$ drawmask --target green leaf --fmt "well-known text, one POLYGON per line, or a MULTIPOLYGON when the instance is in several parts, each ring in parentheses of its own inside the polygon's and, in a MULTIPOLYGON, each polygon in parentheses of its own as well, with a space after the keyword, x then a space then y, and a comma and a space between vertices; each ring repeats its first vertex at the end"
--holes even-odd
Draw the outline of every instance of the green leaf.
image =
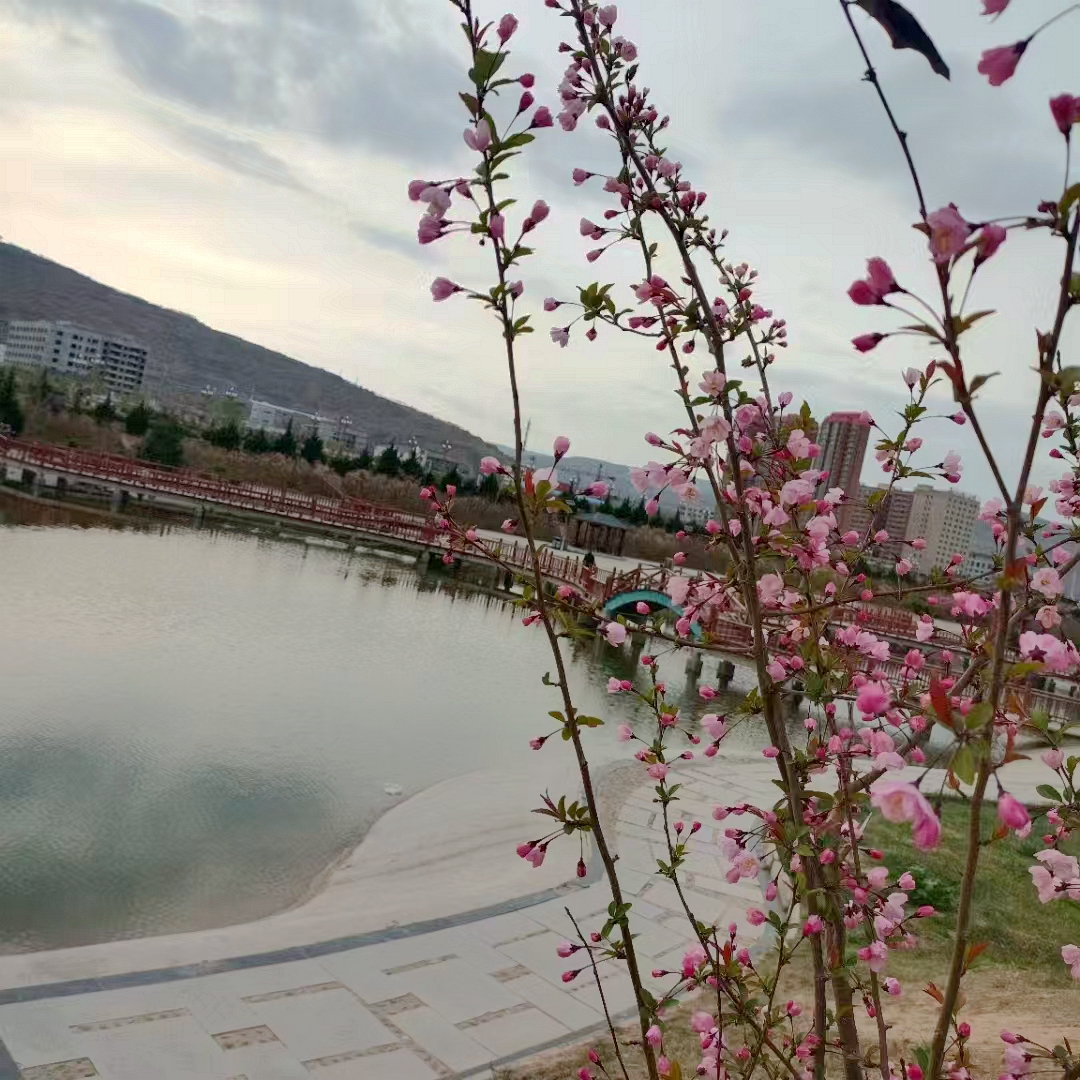
POLYGON ((579 715, 575 721, 581 726, 589 728, 593 728, 603 726, 604 722, 601 718, 590 716, 579 715))
POLYGON ((987 309, 974 312, 964 318, 954 317, 953 322, 955 332, 957 335, 961 334, 977 322, 988 316, 995 314, 994 310, 987 309))
POLYGON ((970 746, 964 745, 959 748, 954 755, 951 764, 951 769, 960 780, 968 784, 973 783, 975 776, 975 757, 970 746))
POLYGON ((1063 196, 1059 205, 1060 212, 1063 216, 1067 214, 1074 203, 1080 200, 1080 181, 1067 188, 1063 196))
POLYGON ((1039 784, 1036 789, 1037 793, 1044 798, 1059 804, 1064 801, 1060 793, 1052 786, 1048 784, 1039 784))
POLYGON ((499 146, 500 151, 512 149, 527 145, 535 140, 535 136, 528 132, 520 132, 501 142, 499 146))
POLYGON ((502 65, 506 58, 506 53, 494 53, 480 48, 475 54, 474 65, 468 74, 472 81, 478 85, 486 85, 494 76, 502 65))
POLYGON ((965 727, 969 730, 974 730, 983 727, 989 721, 993 714, 993 708, 991 702, 980 702, 973 706, 964 718, 965 727))

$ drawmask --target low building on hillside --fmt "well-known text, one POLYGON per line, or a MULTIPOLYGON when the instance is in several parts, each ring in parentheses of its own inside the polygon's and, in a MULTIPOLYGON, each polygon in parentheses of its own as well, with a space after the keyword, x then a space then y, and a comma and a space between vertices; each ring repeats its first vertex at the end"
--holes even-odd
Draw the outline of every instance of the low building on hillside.
POLYGON ((599 552, 618 556, 622 554, 627 532, 629 527, 627 523, 609 514, 598 512, 578 513, 567 522, 567 538, 570 544, 588 551, 599 552))

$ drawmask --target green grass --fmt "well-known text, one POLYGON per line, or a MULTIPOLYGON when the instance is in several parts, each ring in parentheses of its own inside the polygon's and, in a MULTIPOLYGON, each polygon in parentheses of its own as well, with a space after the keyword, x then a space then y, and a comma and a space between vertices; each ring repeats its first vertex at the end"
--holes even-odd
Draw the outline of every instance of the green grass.
MULTIPOLYGON (((970 940, 990 945, 978 962, 1044 973, 1061 985, 1071 982, 1059 952, 1062 944, 1080 942, 1080 903, 1060 899, 1045 905, 1039 903, 1028 869, 1035 864, 1034 853, 1043 849, 1040 824, 1045 828, 1045 818, 1025 841, 1010 837, 983 846, 976 877, 970 940)), ((936 850, 920 853, 912 846, 910 826, 885 822, 876 814, 865 838, 885 852, 885 861, 894 876, 910 869, 920 888, 911 896, 916 903, 932 903, 942 914, 919 923, 921 943, 917 951, 893 953, 889 965, 923 974, 936 966, 944 975, 950 951, 966 845, 968 805, 959 800, 946 800, 942 806, 942 841, 936 850)), ((990 837, 997 822, 993 805, 984 809, 982 837, 990 837)), ((1069 854, 1080 854, 1080 843, 1074 838, 1063 847, 1069 854)))

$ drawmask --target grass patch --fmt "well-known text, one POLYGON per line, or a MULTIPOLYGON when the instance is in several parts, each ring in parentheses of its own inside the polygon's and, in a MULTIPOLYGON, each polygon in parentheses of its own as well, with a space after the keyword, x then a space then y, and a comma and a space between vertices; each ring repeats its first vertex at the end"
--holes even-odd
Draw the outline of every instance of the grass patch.
MULTIPOLYGON (((1035 864, 1034 854, 1044 848, 1037 824, 1027 841, 1011 837, 983 846, 976 877, 970 940, 990 945, 978 962, 1037 972, 1064 986, 1071 981, 1060 955, 1061 944, 1080 941, 1080 904, 1063 899, 1044 905, 1038 902, 1028 869, 1035 864)), ((932 903, 942 914, 919 923, 921 945, 916 951, 892 953, 890 964, 898 973, 933 978, 932 971, 947 972, 966 845, 968 806, 963 801, 950 799, 941 804, 942 840, 938 849, 921 853, 912 846, 910 825, 888 823, 876 815, 867 831, 867 841, 885 851, 885 860, 893 877, 909 869, 920 887, 911 895, 914 903, 932 903)), ((995 807, 984 807, 982 836, 991 836, 996 824, 995 807)), ((1064 847, 1069 854, 1080 854, 1080 846, 1074 837, 1064 847)))
MULTIPOLYGON (((1040 905, 1028 871, 1042 845, 1038 828, 1026 842, 1012 837, 984 846, 979 862, 970 941, 990 944, 964 980, 965 1017, 977 1032, 970 1046, 980 1073, 997 1070, 1001 1048, 998 1032, 1005 1022, 1042 1041, 1056 1041, 1063 1032, 1075 1038, 1078 992, 1059 953, 1062 943, 1080 943, 1080 903, 1062 900, 1040 905)), ((936 1004, 920 990, 928 981, 943 985, 947 977, 967 836, 968 804, 950 798, 942 803, 942 841, 936 850, 922 853, 912 846, 910 824, 891 824, 875 815, 864 836, 868 845, 883 849, 892 877, 911 870, 919 888, 910 896, 916 904, 932 903, 941 914, 918 923, 920 943, 916 950, 890 952, 887 973, 898 977, 906 988, 902 997, 888 1000, 892 1057, 926 1041, 933 1029, 936 1004)), ((611 1075, 619 1075, 607 1038, 599 1034, 586 1045, 557 1050, 499 1073, 499 1080, 574 1080, 590 1045, 598 1048, 611 1075)), ((679 1006, 668 1013, 667 1046, 670 1056, 682 1063, 684 1076, 690 1076, 699 1056, 695 1037, 688 1029, 689 1014, 697 1007, 708 1007, 709 998, 679 1006)), ((808 955, 802 949, 785 973, 777 1000, 792 997, 811 1008, 812 986, 808 955)), ((622 1040, 631 1080, 646 1080, 645 1066, 633 1041, 641 1035, 632 1024, 623 1029, 622 1040)), ((856 1018, 864 1045, 872 1046, 877 1038, 873 1024, 859 1008, 856 1018)), ((991 805, 984 813, 982 836, 991 836, 996 825, 996 808, 991 805)), ((1069 854, 1080 855, 1080 842, 1075 839, 1063 846, 1069 854)), ((830 1060, 830 1078, 840 1074, 830 1060)))

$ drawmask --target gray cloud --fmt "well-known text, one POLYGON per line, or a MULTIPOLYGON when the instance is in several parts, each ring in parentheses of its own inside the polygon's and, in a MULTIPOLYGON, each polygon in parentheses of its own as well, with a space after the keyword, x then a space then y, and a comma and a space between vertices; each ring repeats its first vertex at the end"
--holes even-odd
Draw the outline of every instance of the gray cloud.
POLYGON ((52 22, 69 31, 75 25, 114 53, 122 70, 141 90, 221 120, 274 130, 312 134, 332 144, 371 148, 419 163, 438 161, 457 143, 455 132, 445 123, 444 108, 461 80, 460 65, 429 27, 429 22, 413 4, 378 0, 221 0, 213 16, 178 13, 144 0, 15 0, 23 18, 52 22))
POLYGON ((300 192, 310 192, 309 188, 297 177, 287 163, 269 152, 252 140, 234 137, 205 126, 189 123, 174 117, 158 122, 169 130, 174 139, 181 147, 210 162, 245 176, 252 177, 273 185, 300 192))
MULTIPOLYGON (((969 210, 969 216, 993 216, 1020 207, 1033 209, 1032 195, 1053 196, 1060 183, 1061 147, 1030 123, 1030 110, 1013 95, 997 94, 993 109, 986 108, 988 87, 975 70, 976 56, 951 57, 954 75, 950 82, 910 70, 910 53, 906 65, 885 56, 880 75, 908 137, 931 209, 952 200, 969 210)), ((874 91, 861 77, 862 68, 845 41, 827 41, 815 59, 816 78, 779 78, 775 68, 762 72, 744 94, 724 105, 717 119, 727 138, 744 143, 760 140, 775 154, 776 140, 799 153, 908 194, 911 185, 901 151, 874 91)))
MULTIPOLYGON (((415 236, 380 227, 368 225, 362 222, 353 220, 348 223, 347 227, 352 234, 370 246, 417 261, 421 251, 415 236)), ((424 251, 422 262, 429 266, 439 260, 437 251, 434 258, 424 251)))

